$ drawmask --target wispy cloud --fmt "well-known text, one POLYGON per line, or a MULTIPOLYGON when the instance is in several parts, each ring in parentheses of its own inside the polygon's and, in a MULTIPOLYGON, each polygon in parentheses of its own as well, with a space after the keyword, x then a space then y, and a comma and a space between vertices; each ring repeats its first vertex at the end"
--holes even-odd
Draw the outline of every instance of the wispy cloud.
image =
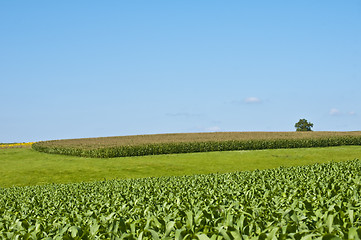
POLYGON ((259 103, 261 103, 261 99, 257 97, 249 97, 245 99, 244 98, 244 102, 248 104, 259 103))
POLYGON ((207 130, 205 131, 216 132, 217 132, 221 130, 222 129, 218 126, 213 126, 205 129, 207 130))
POLYGON ((333 108, 329 111, 329 114, 332 116, 336 116, 341 114, 339 109, 333 108))
POLYGON ((333 116, 355 116, 357 115, 355 111, 351 111, 347 112, 341 111, 340 110, 336 108, 332 108, 329 112, 330 115, 333 116))
POLYGON ((201 114, 197 114, 184 112, 179 112, 177 113, 166 113, 166 116, 173 117, 198 117, 202 116, 201 114))
POLYGON ((225 102, 223 103, 228 104, 236 105, 251 104, 258 104, 263 102, 260 98, 256 97, 248 97, 246 98, 245 98, 241 100, 233 100, 225 102))

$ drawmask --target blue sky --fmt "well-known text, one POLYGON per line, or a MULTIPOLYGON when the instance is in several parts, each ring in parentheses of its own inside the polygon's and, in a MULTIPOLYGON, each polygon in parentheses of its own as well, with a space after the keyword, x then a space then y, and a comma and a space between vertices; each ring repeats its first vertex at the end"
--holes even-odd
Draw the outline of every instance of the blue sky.
POLYGON ((232 131, 295 131, 294 124, 302 117, 314 123, 314 131, 352 131, 361 130, 361 4, 360 0, 334 1, 285 1, 156 1, 0 1, 0 110, 0 142, 19 142, 73 138, 183 132, 232 131))

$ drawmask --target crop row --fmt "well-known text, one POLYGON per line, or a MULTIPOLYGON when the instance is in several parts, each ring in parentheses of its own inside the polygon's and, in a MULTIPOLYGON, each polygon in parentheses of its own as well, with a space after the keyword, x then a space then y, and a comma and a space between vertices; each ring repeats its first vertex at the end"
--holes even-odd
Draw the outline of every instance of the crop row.
POLYGON ((361 161, 357 159, 353 161, 297 167, 223 174, 218 174, 126 180, 116 180, 88 183, 6 188, 0 188, 0 239, 198 239, 202 240, 213 239, 361 239, 361 161))
POLYGON ((89 148, 74 147, 48 144, 48 142, 39 142, 32 145, 32 148, 38 151, 48 153, 60 154, 87 157, 103 158, 122 157, 134 156, 153 155, 179 153, 205 152, 214 151, 250 150, 252 150, 286 148, 299 148, 322 147, 348 145, 361 145, 361 136, 342 136, 336 137, 306 139, 267 139, 263 140, 259 139, 247 140, 211 141, 203 142, 176 142, 135 145, 124 145, 108 147, 103 147, 88 149, 89 148))
POLYGON ((235 140, 239 141, 243 140, 292 139, 307 139, 337 137, 352 136, 361 137, 361 131, 336 132, 318 131, 316 132, 310 131, 304 132, 223 132, 201 133, 184 133, 162 134, 131 135, 127 136, 100 137, 94 138, 66 139, 46 141, 46 146, 56 146, 79 147, 85 149, 90 149, 103 147, 126 146, 140 145, 164 143, 195 142, 219 142, 235 140))

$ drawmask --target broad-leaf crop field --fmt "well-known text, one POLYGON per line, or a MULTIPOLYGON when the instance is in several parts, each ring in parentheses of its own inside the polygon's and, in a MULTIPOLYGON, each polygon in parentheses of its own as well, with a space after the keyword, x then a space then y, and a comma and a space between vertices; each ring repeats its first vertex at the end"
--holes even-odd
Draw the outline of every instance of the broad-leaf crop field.
POLYGON ((88 183, 6 188, 0 189, 0 238, 5 239, 202 239, 361 239, 361 163, 360 159, 352 161, 285 168, 220 174, 199 175, 179 177, 149 178, 133 180, 118 180, 88 183))
POLYGON ((62 140, 23 144, 2 144, 0 152, 0 239, 222 239, 361 239, 361 163, 360 158, 361 132, 325 132, 269 133, 256 132, 252 133, 210 133, 149 135, 103 138, 62 140), (260 151, 233 151, 238 150, 256 150, 265 149, 260 151), (58 153, 53 155, 45 153, 58 153))

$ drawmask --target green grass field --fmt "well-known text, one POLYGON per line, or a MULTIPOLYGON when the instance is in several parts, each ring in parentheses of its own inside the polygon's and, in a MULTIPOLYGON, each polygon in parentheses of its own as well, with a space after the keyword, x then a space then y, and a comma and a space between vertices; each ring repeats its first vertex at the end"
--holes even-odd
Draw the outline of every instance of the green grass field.
POLYGON ((246 151, 216 152, 160 155, 137 157, 127 157, 106 159, 88 158, 59 155, 40 153, 28 148, 20 148, 0 149, 0 187, 39 185, 53 183, 64 183, 85 182, 99 180, 169 176, 189 175, 221 172, 222 173, 249 170, 275 168, 281 166, 295 166, 334 161, 342 161, 351 160, 357 158, 361 159, 361 146, 341 146, 339 147, 295 149, 281 149, 246 151))

